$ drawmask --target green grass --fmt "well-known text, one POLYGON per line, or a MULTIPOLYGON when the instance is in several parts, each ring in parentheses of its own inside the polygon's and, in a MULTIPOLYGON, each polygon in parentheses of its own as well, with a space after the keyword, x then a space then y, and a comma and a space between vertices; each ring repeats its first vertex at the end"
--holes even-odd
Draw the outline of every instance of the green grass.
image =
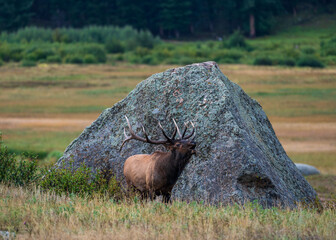
POLYGON ((316 209, 309 209, 302 207, 293 210, 276 208, 264 209, 255 204, 247 204, 243 206, 211 206, 194 202, 190 203, 175 201, 170 205, 166 205, 156 202, 142 203, 136 200, 123 201, 119 202, 97 197, 92 199, 84 198, 73 195, 69 197, 62 196, 60 197, 48 192, 44 193, 35 188, 28 190, 0 185, 0 229, 15 232, 19 238, 50 239, 57 238, 68 239, 74 237, 84 239, 102 238, 125 239, 249 239, 308 239, 312 238, 331 239, 335 236, 336 224, 335 220, 336 216, 335 208, 327 208, 320 212, 316 209))
POLYGON ((275 89, 275 91, 271 92, 259 92, 251 93, 251 96, 257 96, 266 97, 264 96, 271 97, 275 97, 298 96, 306 98, 313 101, 316 100, 331 100, 336 101, 336 88, 321 89, 303 88, 299 87, 301 88, 296 89, 290 88, 275 89))
POLYGON ((65 130, 61 131, 57 130, 51 131, 53 130, 27 129, 20 129, 19 131, 15 129, 13 130, 9 129, 4 132, 5 138, 4 140, 10 151, 18 153, 26 151, 36 153, 42 156, 46 156, 48 152, 57 151, 63 152, 70 142, 78 136, 82 131, 73 131, 65 130))

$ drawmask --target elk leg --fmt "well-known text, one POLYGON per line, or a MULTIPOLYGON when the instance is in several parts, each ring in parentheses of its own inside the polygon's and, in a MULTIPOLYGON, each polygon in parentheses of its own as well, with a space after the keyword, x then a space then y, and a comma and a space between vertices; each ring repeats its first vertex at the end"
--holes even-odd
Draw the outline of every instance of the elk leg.
POLYGON ((164 193, 162 198, 162 202, 164 203, 168 203, 171 202, 171 194, 169 191, 168 193, 164 193))

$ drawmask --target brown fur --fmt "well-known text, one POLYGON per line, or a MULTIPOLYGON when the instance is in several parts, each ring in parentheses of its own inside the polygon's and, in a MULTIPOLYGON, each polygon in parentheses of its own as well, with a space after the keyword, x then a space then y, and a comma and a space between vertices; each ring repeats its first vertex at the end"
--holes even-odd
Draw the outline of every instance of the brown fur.
POLYGON ((170 200, 171 192, 178 178, 189 161, 191 157, 195 152, 194 148, 196 145, 193 141, 177 140, 175 144, 167 147, 170 151, 164 152, 157 151, 151 154, 141 154, 132 156, 126 159, 124 166, 124 173, 128 187, 129 188, 133 187, 140 192, 143 198, 149 197, 153 200, 156 196, 163 195, 163 202, 167 202, 170 200))

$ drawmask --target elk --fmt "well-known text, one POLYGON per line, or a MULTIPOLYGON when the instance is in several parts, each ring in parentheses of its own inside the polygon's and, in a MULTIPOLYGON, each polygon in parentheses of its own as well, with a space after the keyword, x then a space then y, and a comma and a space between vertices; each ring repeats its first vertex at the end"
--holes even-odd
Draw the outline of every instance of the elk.
POLYGON ((126 159, 123 170, 128 189, 132 188, 139 192, 143 199, 150 197, 151 200, 154 200, 156 196, 163 195, 162 202, 168 203, 170 200, 172 190, 178 178, 190 160, 190 159, 195 152, 196 143, 194 140, 196 134, 194 124, 190 121, 193 128, 191 133, 185 137, 189 123, 185 123, 185 128, 182 135, 174 119, 173 120, 175 127, 172 137, 168 137, 168 136, 159 122, 158 124, 166 140, 153 140, 149 138, 143 126, 142 125, 142 130, 146 138, 144 138, 135 134, 127 117, 125 116, 128 126, 130 137, 126 133, 126 129, 124 128, 125 139, 122 144, 120 150, 120 152, 125 143, 132 139, 151 144, 162 144, 168 150, 167 152, 157 151, 151 154, 142 154, 134 155, 126 159), (175 139, 177 132, 179 137, 175 139))

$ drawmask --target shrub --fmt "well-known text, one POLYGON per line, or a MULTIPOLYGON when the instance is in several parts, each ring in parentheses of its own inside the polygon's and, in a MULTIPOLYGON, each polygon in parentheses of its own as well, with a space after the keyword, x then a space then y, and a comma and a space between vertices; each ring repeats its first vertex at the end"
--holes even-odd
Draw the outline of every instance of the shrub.
POLYGON ((325 42, 326 41, 321 41, 320 46, 321 46, 321 50, 323 54, 323 55, 328 56, 336 56, 336 37, 335 37, 333 38, 332 38, 325 42))
POLYGON ((295 60, 291 58, 282 58, 284 59, 279 59, 277 63, 278 65, 287 66, 295 66, 295 60))
POLYGON ((22 60, 20 65, 23 67, 33 67, 37 65, 36 61, 28 59, 24 59, 22 60))
POLYGON ((50 63, 61 63, 62 61, 61 57, 57 55, 51 55, 53 56, 48 56, 46 59, 47 62, 50 63))
POLYGON ((313 48, 311 47, 304 47, 306 48, 302 48, 301 51, 305 54, 313 54, 317 51, 313 48))
MULTIPOLYGON (((1 134, 0 136, 0 182, 9 184, 11 183, 17 186, 22 186, 27 185, 36 181, 38 177, 36 159, 31 159, 21 160, 17 161, 15 155, 8 152, 7 148, 1 145, 1 134)), ((27 156, 23 155, 22 158, 27 158, 27 156)))
POLYGON ((35 61, 43 60, 50 56, 54 55, 54 53, 53 51, 48 48, 50 47, 43 47, 33 46, 28 48, 22 53, 24 54, 24 58, 27 59, 35 61))
POLYGON ((253 60, 253 65, 273 65, 273 63, 272 59, 268 58, 270 57, 263 56, 265 57, 259 57, 255 58, 254 62, 253 60))
POLYGON ((323 63, 320 60, 313 56, 311 56, 307 55, 309 56, 303 56, 297 61, 297 65, 301 67, 308 67, 321 68, 325 67, 323 63))
POLYGON ((84 55, 86 55, 86 54, 94 56, 97 62, 103 63, 106 62, 106 53, 103 47, 97 44, 89 44, 91 45, 86 45, 82 47, 81 53, 84 55))
POLYGON ((91 54, 86 54, 83 59, 83 63, 87 64, 91 64, 98 63, 97 59, 91 54))
POLYGON ((100 170, 93 174, 91 173, 91 169, 83 164, 83 165, 76 170, 71 170, 65 167, 59 168, 45 169, 43 172, 43 176, 40 182, 40 185, 42 189, 50 190, 55 192, 56 194, 60 194, 64 193, 69 194, 77 194, 81 196, 92 195, 96 193, 101 194, 106 194, 111 197, 120 197, 122 193, 120 185, 118 181, 114 177, 111 170, 107 169, 100 170))
POLYGON ((119 40, 113 39, 108 40, 105 44, 105 47, 108 53, 122 53, 126 50, 125 49, 121 41, 119 40))
POLYGON ((2 59, 0 57, 0 67, 4 65, 4 63, 2 59))
POLYGON ((65 62, 67 63, 82 64, 83 62, 83 60, 81 56, 77 55, 67 55, 65 58, 65 62))
POLYGON ((229 38, 227 41, 227 47, 232 48, 236 47, 239 48, 247 48, 249 47, 245 40, 244 36, 243 35, 240 31, 235 31, 229 38))
POLYGON ((142 57, 143 57, 150 54, 150 50, 147 48, 141 47, 137 47, 134 52, 137 56, 142 57))
POLYGON ((238 49, 233 49, 231 50, 220 50, 215 52, 212 57, 214 60, 215 61, 219 63, 239 63, 241 58, 243 57, 243 51, 239 51, 238 49))
POLYGON ((0 47, 0 58, 5 61, 7 62, 10 61, 15 61, 17 62, 22 60, 23 56, 22 51, 23 53, 23 47, 19 45, 15 44, 1 44, 0 47))
POLYGON ((135 39, 139 46, 146 48, 152 49, 156 44, 156 43, 160 41, 152 35, 150 31, 146 30, 143 30, 139 31, 135 38, 135 39))

